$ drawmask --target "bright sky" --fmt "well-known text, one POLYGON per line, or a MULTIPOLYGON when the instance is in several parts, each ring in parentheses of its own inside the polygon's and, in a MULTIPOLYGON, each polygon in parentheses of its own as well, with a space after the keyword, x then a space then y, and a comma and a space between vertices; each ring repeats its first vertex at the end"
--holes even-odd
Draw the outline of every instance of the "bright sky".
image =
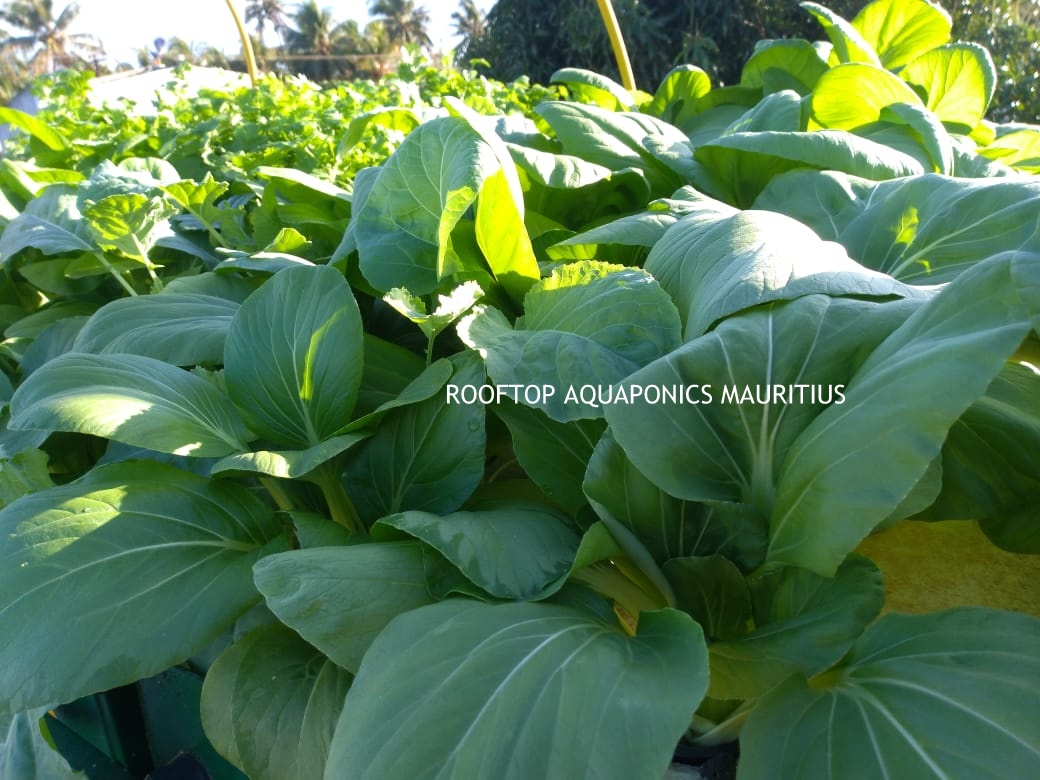
MULTIPOLYGON (((207 43, 232 54, 241 51, 236 29, 226 6, 226 0, 173 0, 167 3, 156 0, 79 0, 80 13, 71 32, 92 33, 100 38, 112 60, 137 64, 136 51, 143 46, 150 46, 157 37, 167 38, 179 37, 193 44, 207 43)), ((426 8, 432 20, 428 31, 436 49, 447 50, 455 44, 451 14, 459 8, 458 0, 417 0, 417 5, 426 8)), ((367 12, 368 0, 319 0, 321 6, 329 8, 337 21, 357 20, 362 27, 370 19, 367 12)), ((244 21, 246 0, 234 0, 235 6, 244 21)), ((478 0, 477 4, 485 11, 493 5, 493 0, 478 0)), ((56 0, 55 7, 57 13, 69 3, 65 0, 56 0)), ((290 0, 284 4, 291 13, 297 4, 290 0)))

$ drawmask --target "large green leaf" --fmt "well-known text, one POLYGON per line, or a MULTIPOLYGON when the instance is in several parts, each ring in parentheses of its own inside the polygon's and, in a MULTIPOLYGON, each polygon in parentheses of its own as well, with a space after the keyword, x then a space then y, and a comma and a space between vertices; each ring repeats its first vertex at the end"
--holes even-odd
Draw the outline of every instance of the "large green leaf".
POLYGON ((580 399, 579 389, 586 385, 591 391, 608 387, 677 346, 679 338, 679 316, 667 295, 646 272, 587 260, 561 267, 533 287, 525 298, 525 315, 517 320, 515 329, 496 309, 487 309, 464 320, 459 329, 464 340, 485 355, 489 375, 499 385, 539 386, 541 391, 532 402, 519 393, 518 400, 543 410, 551 418, 560 422, 601 417, 603 411, 594 397, 592 403, 580 399))
POLYGON ((633 404, 607 406, 605 414, 616 439, 637 468, 669 494, 686 500, 736 502, 750 505, 763 519, 771 515, 780 468, 803 431, 828 403, 840 403, 840 389, 869 354, 900 323, 914 304, 877 303, 815 295, 751 310, 723 321, 715 330, 689 342, 625 380, 622 387, 644 387, 642 397, 633 404), (674 400, 661 391, 647 396, 646 388, 677 388, 683 392, 674 400))
POLYGON ((278 273, 242 304, 232 320, 225 348, 225 374, 230 395, 253 430, 273 443, 287 447, 308 448, 334 435, 350 421, 362 375, 363 330, 359 311, 351 289, 340 272, 328 266, 290 268, 278 273))
POLYGON ((424 123, 409 135, 380 171, 363 203, 355 214, 353 224, 362 273, 375 288, 384 292, 396 287, 404 287, 417 296, 437 291, 441 279, 472 261, 458 256, 451 239, 452 230, 474 202, 485 179, 497 171, 500 165, 493 151, 465 119, 458 117, 444 117, 424 123))
POLYGON ((343 668, 356 672, 367 649, 379 632, 397 615, 434 602, 427 587, 421 544, 409 541, 298 550, 265 557, 254 566, 254 578, 269 607, 278 618, 343 668))
POLYGON ((206 646, 260 597, 252 583, 251 567, 263 550, 285 549, 287 541, 273 512, 239 485, 214 482, 168 466, 141 461, 98 468, 79 481, 24 497, 0 511, 0 695, 2 711, 13 712, 58 701, 65 701, 156 674, 206 646))
POLYGON ((334 737, 325 777, 367 779, 422 776, 429 778, 488 777, 517 780, 541 777, 661 777, 707 686, 707 662, 701 629, 685 614, 672 610, 641 614, 638 634, 631 638, 583 611, 556 605, 522 603, 491 605, 452 600, 397 617, 375 641, 350 691, 334 737))
POLYGON ((559 69, 552 74, 549 84, 563 84, 574 101, 584 103, 591 103, 612 111, 631 109, 634 105, 633 96, 625 87, 609 78, 589 70, 571 67, 559 69))
POLYGON ((450 388, 475 390, 486 383, 484 369, 476 355, 468 352, 452 357, 453 374, 444 395, 438 393, 422 401, 391 410, 382 420, 373 436, 352 450, 344 478, 346 488, 364 521, 371 522, 385 515, 412 509, 446 514, 460 507, 480 482, 484 469, 485 429, 485 410, 482 405, 446 401, 450 388))
POLYGON ((303 450, 286 450, 280 451, 260 450, 230 455, 213 464, 211 472, 214 476, 237 472, 251 473, 290 479, 305 478, 326 462, 330 461, 365 439, 370 434, 366 433, 351 433, 332 437, 303 450))
POLYGON ((592 506, 601 517, 607 515, 627 528, 660 564, 675 557, 724 555, 747 569, 755 568, 762 562, 768 540, 765 520, 738 504, 709 503, 685 501, 668 494, 636 468, 609 429, 597 445, 589 463, 583 486, 592 506))
MULTIPOLYGON (((956 165, 956 159, 954 143, 949 133, 936 116, 927 108, 917 104, 895 103, 888 106, 883 113, 884 121, 878 124, 878 135, 871 134, 874 138, 895 145, 893 139, 896 133, 905 134, 913 144, 919 144, 925 151, 931 172, 953 175, 956 165)), ((909 145, 906 152, 916 157, 919 151, 909 145)))
POLYGON ((517 303, 521 302, 526 291, 538 280, 540 273, 530 236, 524 223, 523 199, 517 181, 516 192, 511 185, 507 170, 516 178, 515 170, 507 152, 503 152, 506 156, 505 165, 486 179, 479 193, 475 216, 476 239, 496 279, 517 303))
POLYGON ((712 673, 710 696, 722 699, 751 699, 760 696, 795 672, 810 676, 822 671, 839 660, 881 610, 885 597, 881 573, 869 559, 854 555, 843 563, 833 578, 825 578, 806 570, 788 567, 763 573, 750 582, 754 606, 754 631, 709 645, 712 673))
POLYGON ((989 538, 1004 549, 1024 553, 1040 554, 1040 524, 1037 513, 1040 502, 1040 378, 1032 367, 1010 363, 978 399, 951 428, 942 450, 942 486, 935 501, 919 519, 937 520, 975 518, 989 538))
POLYGON ((1040 130, 1033 127, 1013 129, 1014 124, 985 146, 978 150, 978 154, 982 156, 1016 168, 1028 173, 1040 173, 1040 130))
POLYGON ((926 106, 941 120, 967 132, 976 127, 983 118, 995 91, 997 72, 987 48, 976 44, 959 42, 933 49, 913 60, 900 73, 901 77, 927 95, 926 106))
POLYGON ((631 246, 649 249, 655 245, 669 228, 684 215, 695 213, 707 216, 734 214, 737 209, 701 193, 689 185, 677 191, 672 198, 657 199, 649 203, 646 211, 617 219, 591 228, 548 247, 547 252, 550 258, 563 260, 599 257, 610 251, 612 245, 631 246))
POLYGON ((803 39, 764 40, 757 45, 754 52, 744 65, 741 75, 741 85, 754 87, 759 86, 769 93, 783 89, 792 89, 802 95, 810 93, 823 73, 827 70, 827 64, 813 44, 803 39))
POLYGON ((895 777, 932 778, 970 777, 991 780, 1032 776, 1040 758, 1040 721, 1037 717, 1035 682, 1040 676, 1040 620, 1016 613, 966 608, 920 616, 887 615, 869 629, 837 669, 810 682, 796 675, 763 697, 756 705, 741 734, 740 776, 743 780, 804 778, 895 777))
POLYGON ((255 630, 223 652, 207 673, 202 692, 201 717, 207 736, 217 750, 254 780, 309 780, 323 776, 335 725, 352 678, 285 626, 273 625, 255 630))
POLYGON ((820 127, 838 130, 853 130, 879 120, 885 108, 895 103, 921 104, 920 98, 905 82, 881 67, 862 63, 849 63, 832 68, 821 76, 811 96, 811 117, 820 127))
POLYGON ((551 126, 565 153, 570 154, 619 172, 628 169, 634 169, 643 173, 653 195, 667 195, 683 183, 676 175, 648 152, 644 142, 650 137, 659 137, 669 143, 688 143, 688 138, 676 127, 653 117, 635 112, 614 112, 583 104, 551 101, 539 104, 535 111, 551 126))
POLYGON ((850 259, 840 244, 822 241, 799 221, 771 212, 750 210, 706 218, 697 212, 683 218, 665 233, 648 255, 645 267, 672 297, 683 320, 686 341, 705 333, 714 322, 739 311, 771 301, 797 298, 809 294, 914 297, 919 292, 885 274, 875 272, 850 259))
POLYGON ((581 485, 589 459, 605 427, 602 420, 580 420, 564 423, 554 421, 540 410, 506 401, 494 406, 494 412, 508 427, 515 456, 525 473, 541 488, 545 495, 570 512, 575 513, 587 503, 581 485))
POLYGON ((1040 200, 1040 184, 1028 180, 996 179, 970 180, 931 175, 874 183, 832 172, 792 172, 776 179, 757 200, 754 207, 780 211, 806 224, 824 239, 839 241, 856 261, 910 283, 935 284, 950 281, 967 268, 985 258, 1008 249, 1040 258, 1040 239, 1035 228, 1035 216, 1040 200))
POLYGON ((48 149, 60 152, 70 150, 69 141, 56 129, 35 116, 8 106, 0 107, 0 122, 17 128, 27 133, 45 145, 48 149))
POLYGON ((80 331, 75 343, 76 351, 95 353, 129 353, 150 357, 176 365, 189 366, 204 364, 218 365, 223 362, 225 338, 238 305, 233 301, 208 295, 172 292, 161 295, 118 299, 107 304, 97 311, 80 331))
POLYGON ((697 101, 711 91, 711 79, 702 69, 692 65, 679 65, 671 70, 662 80, 651 101, 640 106, 640 110, 680 128, 685 128, 685 124, 698 112, 697 101))
POLYGON ((827 130, 812 132, 766 130, 755 132, 737 132, 724 135, 700 146, 695 153, 696 158, 712 176, 698 183, 708 192, 742 207, 748 207, 771 180, 789 171, 807 167, 840 171, 874 180, 889 180, 923 173, 927 170, 913 157, 897 149, 848 132, 827 130))
POLYGON ((775 511, 771 517, 769 558, 830 575, 849 552, 903 501, 937 457, 950 428, 989 385, 1032 327, 1029 308, 1023 302, 1016 256, 1008 252, 972 267, 923 305, 864 362, 846 388, 844 404, 831 406, 813 419, 788 452, 777 482, 775 511), (841 518, 822 525, 824 518, 841 518))
POLYGON ((107 196, 86 207, 83 215, 88 222, 93 236, 98 246, 106 250, 115 250, 130 258, 147 264, 149 251, 164 232, 169 232, 167 219, 176 213, 176 208, 166 201, 158 197, 148 197, 139 193, 127 193, 107 196))
POLYGON ((87 252, 95 249, 87 223, 81 219, 75 189, 63 186, 52 186, 28 203, 23 212, 4 227, 0 235, 0 261, 5 263, 16 254, 29 247, 33 247, 48 255, 74 251, 87 252))
POLYGON ((922 54, 949 41, 952 24, 950 16, 940 5, 929 0, 875 0, 866 5, 852 20, 851 25, 878 54, 881 65, 890 70, 897 70, 922 54))
POLYGON ((70 431, 89 434, 168 453, 201 457, 220 456, 245 449, 249 435, 236 409, 216 385, 199 376, 152 358, 124 354, 96 355, 69 353, 55 358, 38 369, 19 387, 11 401, 11 428, 70 431))
POLYGON ((372 532, 377 538, 380 527, 390 527, 418 538, 438 551, 471 581, 496 598, 521 600, 533 598, 568 571, 578 549, 580 538, 567 517, 545 505, 510 502, 441 516, 425 512, 411 511, 382 518, 372 532))
MULTIPOLYGON (((674 558, 665 562, 662 571, 672 587, 676 598, 676 606, 691 615, 703 629, 708 639, 728 639, 745 634, 752 621, 752 607, 750 591, 740 571, 733 563, 721 555, 715 554, 708 556, 674 558)), ((714 681, 715 673, 714 667, 711 674, 714 681)))
POLYGON ((811 14, 821 25, 833 45, 831 61, 839 63, 866 63, 881 64, 878 56, 872 45, 863 37, 858 29, 845 19, 824 6, 811 2, 800 2, 800 6, 811 14))

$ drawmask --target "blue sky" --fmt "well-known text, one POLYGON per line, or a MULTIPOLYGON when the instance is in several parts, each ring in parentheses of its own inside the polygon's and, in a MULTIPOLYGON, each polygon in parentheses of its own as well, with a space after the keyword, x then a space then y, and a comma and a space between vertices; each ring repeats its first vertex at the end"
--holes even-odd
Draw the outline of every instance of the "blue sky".
MULTIPOLYGON (((136 65, 136 50, 158 38, 179 37, 196 44, 206 43, 231 52, 239 51, 237 34, 225 0, 174 0, 170 2, 155 0, 80 0, 80 14, 72 31, 98 35, 114 62, 125 61, 136 65)), ((457 0, 419 0, 417 4, 425 7, 431 16, 430 35, 436 47, 447 49, 455 44, 450 15, 459 8, 457 0)), ((368 20, 368 0, 319 0, 322 6, 330 8, 337 20, 357 19, 363 26, 368 20)), ((235 6, 244 19, 245 0, 234 0, 235 6)), ((478 5, 486 10, 493 4, 493 0, 478 0, 478 5)), ((67 2, 56 0, 55 9, 62 9, 67 2)), ((291 10, 296 4, 290 1, 285 4, 291 10)))

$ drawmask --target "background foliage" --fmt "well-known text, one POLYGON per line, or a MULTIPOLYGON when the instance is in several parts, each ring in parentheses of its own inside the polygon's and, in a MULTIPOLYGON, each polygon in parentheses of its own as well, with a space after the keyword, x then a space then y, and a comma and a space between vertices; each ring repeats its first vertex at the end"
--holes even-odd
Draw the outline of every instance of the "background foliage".
MULTIPOLYGON (((815 20, 799 7, 797 0, 685 0, 614 0, 639 86, 651 92, 674 65, 689 63, 705 69, 716 83, 731 84, 739 82, 741 68, 759 40, 773 38, 823 39, 823 32, 815 20)), ((537 82, 546 82, 556 69, 567 66, 582 67, 619 78, 595 0, 578 0, 568 3, 549 3, 526 0, 499 0, 489 13, 485 32, 466 49, 465 58, 481 58, 490 62, 489 75, 508 80, 525 74, 537 82)), ((1001 74, 992 119, 1038 122, 1040 102, 1035 89, 1040 63, 1040 3, 1036 0, 958 0, 941 4, 952 14, 954 39, 977 41, 989 47, 1001 74)), ((835 0, 826 6, 849 20, 867 3, 862 0, 835 0)))

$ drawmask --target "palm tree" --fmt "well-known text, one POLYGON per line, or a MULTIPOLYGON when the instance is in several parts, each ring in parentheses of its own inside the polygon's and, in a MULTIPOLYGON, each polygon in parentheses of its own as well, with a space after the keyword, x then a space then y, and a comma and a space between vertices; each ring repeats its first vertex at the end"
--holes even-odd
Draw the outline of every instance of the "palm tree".
POLYGON ((331 10, 319 6, 317 0, 307 0, 298 6, 293 18, 295 29, 289 28, 285 35, 287 48, 290 53, 313 58, 304 62, 297 70, 316 80, 328 80, 338 76, 340 70, 332 59, 336 55, 341 54, 349 45, 350 31, 346 25, 334 21, 331 10))
POLYGON ((370 14, 378 21, 382 22, 391 43, 397 45, 415 45, 429 48, 432 44, 426 28, 429 23, 429 15, 424 7, 416 7, 412 0, 374 0, 370 6, 370 14))
POLYGON ((270 23, 273 30, 282 35, 288 28, 288 18, 282 0, 249 0, 246 6, 245 16, 246 22, 255 22, 258 37, 262 40, 266 24, 270 23))
POLYGON ((474 0, 460 0, 460 9, 452 14, 452 19, 456 33, 461 39, 456 50, 460 59, 471 43, 482 36, 486 30, 487 20, 486 16, 479 8, 474 0))
POLYGON ((79 13, 78 3, 70 3, 55 17, 52 0, 13 0, 4 8, 0 8, 0 21, 25 34, 10 36, 0 42, 0 48, 21 50, 26 56, 33 74, 52 72, 59 67, 66 67, 99 55, 102 51, 101 45, 95 36, 81 33, 69 33, 68 29, 79 13))

